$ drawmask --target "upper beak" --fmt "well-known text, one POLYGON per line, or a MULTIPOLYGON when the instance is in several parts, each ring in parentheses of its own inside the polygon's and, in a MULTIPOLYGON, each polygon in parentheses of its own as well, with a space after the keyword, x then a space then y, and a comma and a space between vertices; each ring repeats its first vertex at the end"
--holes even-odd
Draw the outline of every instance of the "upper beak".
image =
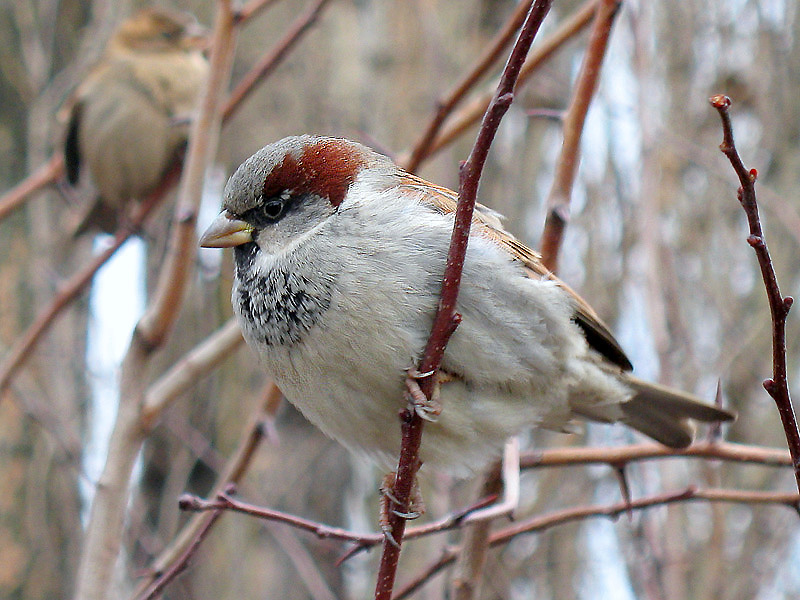
POLYGON ((199 243, 200 247, 219 248, 235 247, 253 241, 253 234, 254 228, 247 223, 234 217, 227 211, 222 211, 215 219, 200 238, 199 243))

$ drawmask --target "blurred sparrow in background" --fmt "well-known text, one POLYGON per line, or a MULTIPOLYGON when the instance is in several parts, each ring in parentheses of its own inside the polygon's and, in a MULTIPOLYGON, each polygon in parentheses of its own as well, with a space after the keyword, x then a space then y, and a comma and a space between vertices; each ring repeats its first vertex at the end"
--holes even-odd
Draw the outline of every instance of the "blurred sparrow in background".
POLYGON ((78 88, 71 106, 64 151, 68 181, 75 186, 82 177, 89 177, 98 195, 83 214, 75 234, 94 228, 111 233, 125 217, 131 200, 139 200, 156 188, 186 142, 191 118, 196 108, 199 93, 208 71, 208 64, 202 53, 206 33, 190 14, 149 7, 123 22, 113 35, 102 59, 78 88))
MULTIPOLYGON (((385 157, 355 142, 333 138, 303 136, 286 138, 260 150, 239 167, 225 188, 222 212, 201 238, 201 246, 234 247, 235 273, 232 301, 245 337, 287 398, 316 426, 351 449, 364 451, 382 461, 396 461, 400 444, 398 412, 403 406, 406 374, 421 358, 437 307, 457 198, 454 193, 405 172, 385 157)), ((505 439, 533 426, 565 431, 576 416, 603 422, 622 422, 671 447, 686 447, 693 439, 692 420, 711 422, 732 420, 733 414, 702 402, 688 394, 642 381, 629 374, 630 362, 603 322, 582 299, 543 267, 539 256, 503 229, 498 214, 478 204, 472 226, 457 309, 462 319, 447 347, 439 376, 441 414, 433 418, 427 405, 414 405, 433 421, 425 427, 420 454, 423 463, 460 475, 478 470, 500 453, 505 439)))

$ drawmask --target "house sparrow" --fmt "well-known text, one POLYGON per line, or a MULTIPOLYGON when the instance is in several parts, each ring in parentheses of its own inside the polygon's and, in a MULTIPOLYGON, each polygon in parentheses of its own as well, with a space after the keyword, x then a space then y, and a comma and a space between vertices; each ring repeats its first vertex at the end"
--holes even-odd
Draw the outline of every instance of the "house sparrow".
MULTIPOLYGON (((349 448, 365 452, 379 459, 397 460, 400 442, 398 411, 402 408, 406 372, 420 360, 437 307, 457 202, 456 194, 401 170, 390 159, 349 140, 307 136, 289 137, 261 149, 238 168, 225 187, 222 212, 199 240, 203 247, 234 247, 235 271, 232 301, 245 338, 288 399, 317 427, 349 448)), ((690 419, 708 422, 732 420, 732 413, 702 403, 690 395, 636 379, 628 373, 632 366, 604 323, 583 300, 543 267, 539 256, 503 229, 498 215, 484 206, 476 205, 457 308, 462 318, 445 351, 440 380, 441 415, 425 428, 420 452, 423 463, 461 476, 477 470, 499 454, 505 439, 529 427, 565 430, 576 416, 604 422, 621 421, 671 447, 685 447, 693 441, 690 419)))
POLYGON ((205 42, 204 31, 189 14, 148 7, 121 24, 110 41, 103 58, 78 88, 71 106, 64 149, 68 182, 75 185, 86 170, 99 196, 85 212, 75 234, 94 227, 110 233, 115 231, 131 200, 140 199, 156 188, 187 140, 190 118, 209 67, 201 48, 205 42))

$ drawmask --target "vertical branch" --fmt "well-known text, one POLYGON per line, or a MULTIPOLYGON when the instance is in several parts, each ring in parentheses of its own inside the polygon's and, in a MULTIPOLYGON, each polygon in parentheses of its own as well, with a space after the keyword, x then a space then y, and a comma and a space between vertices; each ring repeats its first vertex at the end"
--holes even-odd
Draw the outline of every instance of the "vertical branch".
MULTIPOLYGON (((439 306, 419 369, 420 373, 431 375, 420 377, 419 384, 424 394, 430 399, 435 383, 435 373, 441 363, 446 346, 460 319, 455 310, 479 181, 488 152, 501 120, 513 100, 513 92, 520 71, 535 36, 551 5, 551 0, 536 0, 529 11, 503 72, 492 102, 487 110, 472 151, 460 170, 459 200, 443 280, 439 306)), ((419 464, 419 449, 424 421, 414 411, 406 409, 402 416, 402 442, 399 463, 392 492, 403 509, 408 503, 419 464)), ((384 542, 375 595, 375 600, 389 600, 392 595, 406 519, 389 510, 389 523, 394 544, 388 539, 384 542)))
POLYGON ((612 26, 620 4, 620 0, 601 0, 594 18, 592 30, 586 53, 564 121, 564 139, 555 174, 554 181, 547 200, 548 212, 542 237, 541 251, 544 265, 554 273, 557 269, 558 254, 563 240, 563 233, 569 218, 569 205, 576 173, 579 162, 579 145, 588 110, 595 93, 612 26))
POLYGON ((764 235, 761 226, 755 190, 757 173, 755 169, 748 170, 744 165, 735 146, 729 112, 731 101, 727 96, 717 95, 710 98, 710 103, 718 112, 722 121, 723 133, 723 141, 720 145, 720 149, 729 160, 740 181, 741 186, 736 194, 747 216, 750 234, 747 240, 756 253, 765 286, 772 320, 773 376, 762 383, 775 402, 783 425, 798 487, 800 490, 800 433, 789 393, 786 356, 786 319, 794 299, 789 296, 782 296, 764 235))
POLYGON ((164 341, 171 330, 180 309, 195 253, 195 223, 205 169, 215 150, 219 131, 222 97, 229 78, 235 44, 234 14, 229 1, 219 0, 217 4, 210 71, 201 101, 198 119, 194 122, 174 216, 175 224, 164 268, 159 279, 154 299, 137 326, 122 366, 119 410, 110 441, 105 467, 99 481, 91 511, 77 577, 75 598, 82 600, 101 600, 116 596, 111 589, 114 569, 121 547, 124 518, 128 500, 130 476, 147 430, 142 420, 142 407, 147 384, 147 372, 152 354, 164 341))

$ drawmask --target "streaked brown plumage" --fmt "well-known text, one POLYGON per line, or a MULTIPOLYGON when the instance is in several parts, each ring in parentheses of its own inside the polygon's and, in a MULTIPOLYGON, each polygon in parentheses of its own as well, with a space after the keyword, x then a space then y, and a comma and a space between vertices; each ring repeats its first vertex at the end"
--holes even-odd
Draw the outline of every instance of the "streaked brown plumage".
POLYGON ((202 53, 202 30, 191 15, 160 8, 149 8, 141 11, 121 24, 110 41, 102 59, 78 88, 72 105, 64 148, 68 182, 74 185, 87 176, 96 190, 98 196, 84 211, 76 233, 94 228, 113 233, 131 200, 139 200, 155 188, 186 141, 189 121, 208 70, 208 64, 202 53))

